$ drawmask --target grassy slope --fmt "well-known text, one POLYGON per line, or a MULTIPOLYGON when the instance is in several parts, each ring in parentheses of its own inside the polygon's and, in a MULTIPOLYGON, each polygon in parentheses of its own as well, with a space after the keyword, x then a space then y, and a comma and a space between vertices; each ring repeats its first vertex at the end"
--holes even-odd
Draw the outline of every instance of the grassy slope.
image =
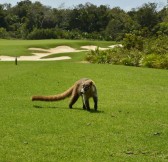
POLYGON ((15 162, 20 161, 24 162, 31 161, 49 162, 62 161, 97 161, 134 161, 166 161, 168 158, 168 130, 167 126, 168 120, 168 103, 168 74, 166 70, 161 70, 138 68, 120 66, 84 64, 59 61, 61 62, 20 62, 18 66, 14 66, 14 63, 4 62, 0 62, 0 78, 0 87, 1 91, 0 96, 1 109, 0 107, 1 124, 0 141, 1 139, 0 150, 0 157, 1 161, 11 161, 15 162), (99 113, 90 113, 81 109, 81 99, 77 102, 72 110, 68 109, 68 100, 53 103, 37 102, 30 102, 30 96, 38 94, 55 94, 61 92, 71 86, 75 81, 82 77, 88 77, 93 79, 97 83, 99 98, 99 113))

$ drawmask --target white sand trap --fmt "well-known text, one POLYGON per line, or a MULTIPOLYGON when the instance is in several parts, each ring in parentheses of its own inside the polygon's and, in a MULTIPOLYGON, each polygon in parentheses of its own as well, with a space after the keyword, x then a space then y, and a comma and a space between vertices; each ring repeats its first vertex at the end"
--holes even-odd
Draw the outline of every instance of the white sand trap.
POLYGON ((123 45, 121 44, 118 44, 109 46, 111 48, 119 47, 123 47, 123 45))
MULTIPOLYGON (((59 46, 55 48, 46 49, 38 48, 29 48, 29 50, 34 51, 38 51, 36 52, 32 52, 33 56, 23 56, 17 57, 17 60, 20 61, 49 61, 60 60, 64 60, 71 59, 71 57, 67 56, 56 57, 52 58, 44 58, 44 59, 42 58, 53 54, 63 53, 74 52, 79 52, 79 50, 74 50, 76 49, 66 46, 59 46)), ((15 61, 16 57, 6 56, 0 56, 0 61, 15 61)))
MULTIPOLYGON (((97 48, 97 46, 90 45, 88 46, 81 46, 81 48, 88 50, 96 50, 97 48)), ((110 48, 103 48, 99 47, 99 50, 106 50, 110 48)))
MULTIPOLYGON (((32 52, 33 56, 23 56, 17 57, 17 60, 20 61, 47 61, 64 60, 71 59, 71 57, 67 56, 56 57, 52 58, 42 58, 53 54, 65 53, 76 52, 78 52, 92 50, 94 50, 98 47, 96 46, 91 45, 89 46, 82 46, 81 48, 85 50, 77 50, 68 46, 60 46, 53 48, 48 49, 36 48, 29 48, 29 50, 34 51, 32 52), (37 51, 37 52, 33 52, 35 51, 37 51)), ((15 61, 16 57, 6 56, 0 56, 0 61, 15 61)), ((106 50, 110 48, 114 48, 114 47, 118 46, 122 47, 122 46, 120 43, 119 45, 115 45, 109 46, 109 48, 98 48, 101 50, 106 50)))
POLYGON ((36 48, 29 48, 29 50, 36 51, 40 51, 37 53, 32 53, 36 55, 39 54, 37 55, 41 54, 40 55, 46 54, 45 55, 47 54, 48 55, 60 53, 64 53, 75 52, 79 52, 79 50, 77 50, 68 46, 59 46, 57 47, 48 49, 36 48), (39 53, 42 52, 44 53, 39 53))
MULTIPOLYGON (((81 46, 81 48, 89 50, 96 50, 97 48, 97 46, 91 45, 87 46, 81 46)), ((108 47, 110 48, 103 48, 99 47, 99 50, 106 50, 112 48, 119 47, 123 47, 122 44, 118 44, 116 45, 112 45, 108 47)))

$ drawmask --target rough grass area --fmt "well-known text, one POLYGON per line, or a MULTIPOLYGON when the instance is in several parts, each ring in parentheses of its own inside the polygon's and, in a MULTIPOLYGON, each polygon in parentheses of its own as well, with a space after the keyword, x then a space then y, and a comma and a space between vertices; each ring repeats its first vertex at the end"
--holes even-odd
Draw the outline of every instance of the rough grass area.
MULTIPOLYGON (((1 120, 0 125, 1 129, 0 134, 0 161, 5 162, 31 162, 54 162, 58 161, 65 162, 74 162, 78 161, 83 162, 98 162, 125 161, 123 162, 147 161, 156 162, 168 160, 168 74, 166 70, 161 70, 110 65, 90 64, 84 64, 67 61, 56 61, 52 62, 19 62, 17 67, 13 62, 0 62, 0 118, 1 120), (97 86, 99 98, 98 111, 96 114, 94 111, 88 112, 81 109, 82 103, 80 99, 75 105, 73 109, 68 109, 68 99, 58 102, 47 103, 45 102, 31 102, 31 95, 50 95, 59 93, 65 90, 69 87, 77 80, 84 77, 88 77, 93 79, 97 86)), ((91 107, 94 106, 92 101, 91 107)))

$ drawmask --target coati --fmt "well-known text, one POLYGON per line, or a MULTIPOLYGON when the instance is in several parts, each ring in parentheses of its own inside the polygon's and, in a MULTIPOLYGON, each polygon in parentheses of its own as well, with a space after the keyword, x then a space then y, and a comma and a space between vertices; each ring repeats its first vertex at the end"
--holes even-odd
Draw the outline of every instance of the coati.
POLYGON ((90 79, 86 78, 84 78, 77 81, 76 81, 74 85, 64 92, 60 94, 51 96, 34 96, 32 97, 32 101, 57 101, 62 100, 66 98, 71 96, 71 98, 69 104, 69 108, 73 108, 72 107, 78 99, 80 95, 82 98, 83 105, 83 109, 90 110, 89 99, 90 98, 92 97, 94 102, 94 108, 95 112, 97 110, 97 106, 98 100, 97 91, 95 83, 90 79))

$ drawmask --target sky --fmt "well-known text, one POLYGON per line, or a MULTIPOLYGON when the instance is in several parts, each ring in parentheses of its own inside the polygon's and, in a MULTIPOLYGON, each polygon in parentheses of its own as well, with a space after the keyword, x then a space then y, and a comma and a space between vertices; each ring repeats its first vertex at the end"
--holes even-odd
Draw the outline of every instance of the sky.
MULTIPOLYGON (((53 8, 60 8, 58 7, 67 8, 73 8, 73 7, 78 5, 79 4, 86 4, 84 3, 89 2, 93 4, 98 6, 101 5, 108 5, 110 8, 119 7, 124 10, 127 11, 132 10, 130 9, 140 7, 145 3, 157 3, 159 8, 162 8, 167 5, 168 0, 30 0, 33 2, 38 1, 42 3, 43 5, 52 7, 53 8)), ((19 2, 23 0, 0 0, 0 4, 8 3, 12 4, 12 6, 16 5, 18 1, 19 2)))

